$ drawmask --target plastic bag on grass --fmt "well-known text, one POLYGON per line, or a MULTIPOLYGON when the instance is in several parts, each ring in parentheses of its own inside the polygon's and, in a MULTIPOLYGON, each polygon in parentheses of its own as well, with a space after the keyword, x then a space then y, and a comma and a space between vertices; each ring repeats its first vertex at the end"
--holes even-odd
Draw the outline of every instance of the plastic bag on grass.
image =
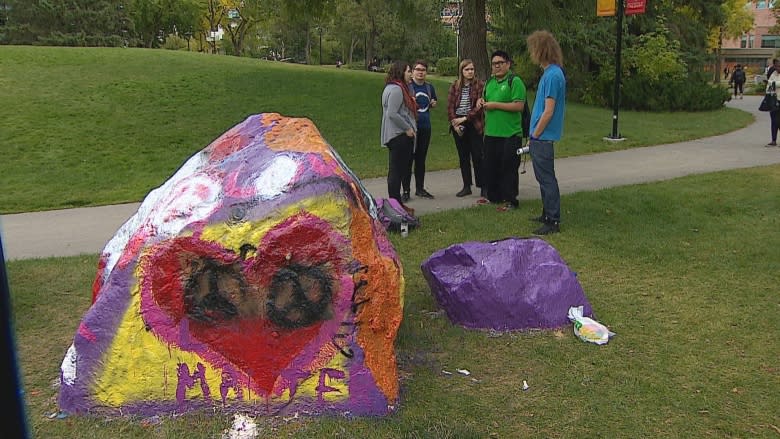
POLYGON ((576 307, 570 307, 568 311, 568 319, 574 323, 574 332, 581 340, 601 345, 606 344, 615 333, 611 332, 606 326, 588 317, 583 317, 583 305, 576 307))

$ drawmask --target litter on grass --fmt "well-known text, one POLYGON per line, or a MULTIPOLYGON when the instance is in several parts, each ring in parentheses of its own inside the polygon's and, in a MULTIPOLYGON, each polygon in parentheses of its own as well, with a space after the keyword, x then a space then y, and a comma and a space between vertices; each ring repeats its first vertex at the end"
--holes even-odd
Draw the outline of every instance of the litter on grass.
POLYGON ((582 340, 600 345, 607 344, 610 338, 616 335, 602 324, 588 317, 583 316, 583 305, 576 307, 570 307, 568 311, 568 319, 574 323, 574 333, 582 340))
POLYGON ((259 430, 257 425, 251 417, 241 414, 235 414, 232 426, 229 430, 223 431, 222 439, 253 439, 257 438, 259 434, 259 430))

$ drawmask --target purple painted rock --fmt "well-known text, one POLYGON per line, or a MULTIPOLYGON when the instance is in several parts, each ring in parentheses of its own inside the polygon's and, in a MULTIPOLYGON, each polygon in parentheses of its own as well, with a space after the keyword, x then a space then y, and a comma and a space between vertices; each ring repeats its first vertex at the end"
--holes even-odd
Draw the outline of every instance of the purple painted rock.
POLYGON ((537 238, 524 239, 512 238, 495 242, 464 242, 438 251, 421 264, 422 271, 438 303, 445 311, 452 322, 467 328, 503 330, 540 329, 555 328, 570 324, 567 315, 569 307, 583 305, 585 314, 590 315, 593 311, 576 277, 554 248, 545 241, 537 238))
POLYGON ((383 415, 393 410, 399 397, 394 341, 402 316, 402 272, 399 260, 378 219, 374 201, 309 120, 263 114, 251 116, 188 160, 170 180, 147 196, 136 214, 123 225, 102 252, 93 289, 93 304, 82 320, 61 367, 60 408, 63 412, 154 415, 201 409, 266 414, 294 411, 383 415))

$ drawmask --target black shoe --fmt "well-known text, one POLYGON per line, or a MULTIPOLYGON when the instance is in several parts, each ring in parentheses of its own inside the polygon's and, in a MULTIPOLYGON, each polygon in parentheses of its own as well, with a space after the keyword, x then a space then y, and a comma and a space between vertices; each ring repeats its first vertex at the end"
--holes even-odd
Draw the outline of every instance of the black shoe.
POLYGON ((465 186, 462 190, 457 193, 456 192, 456 197, 462 197, 473 194, 470 188, 470 186, 465 186))
POLYGON ((560 231, 559 222, 546 222, 539 228, 533 232, 536 235, 546 235, 554 233, 559 233, 560 231))
POLYGON ((433 195, 428 192, 424 189, 417 189, 415 193, 416 196, 424 198, 433 199, 434 197, 433 195))
POLYGON ((532 217, 528 219, 531 221, 542 223, 545 223, 546 221, 546 217, 544 213, 541 214, 541 215, 537 217, 532 217))
POLYGON ((401 201, 404 203, 408 202, 410 199, 410 192, 406 191, 405 193, 404 191, 401 197, 401 201))

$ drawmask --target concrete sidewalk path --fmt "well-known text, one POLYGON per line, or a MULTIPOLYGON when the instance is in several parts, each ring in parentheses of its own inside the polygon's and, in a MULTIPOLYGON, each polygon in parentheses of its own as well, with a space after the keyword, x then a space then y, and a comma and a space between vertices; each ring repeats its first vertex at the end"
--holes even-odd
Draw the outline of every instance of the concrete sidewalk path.
MULTIPOLYGON (((556 172, 562 194, 676 178, 681 176, 780 163, 780 147, 768 148, 764 146, 770 139, 768 114, 757 111, 761 97, 747 96, 742 100, 731 101, 726 105, 753 113, 757 120, 746 128, 723 135, 685 142, 560 159, 556 160, 556 172)), ((17 214, 0 216, 5 255, 8 260, 99 253, 123 223, 136 212, 140 203, 17 214)), ((462 198, 454 197, 462 185, 459 169, 427 173, 425 186, 436 198, 432 200, 414 198, 408 203, 420 215, 451 209, 465 208, 475 204, 478 194, 462 198)), ((539 199, 539 190, 529 161, 526 173, 520 176, 520 200, 539 199)), ((386 178, 364 179, 363 184, 375 198, 387 197, 386 178)))

